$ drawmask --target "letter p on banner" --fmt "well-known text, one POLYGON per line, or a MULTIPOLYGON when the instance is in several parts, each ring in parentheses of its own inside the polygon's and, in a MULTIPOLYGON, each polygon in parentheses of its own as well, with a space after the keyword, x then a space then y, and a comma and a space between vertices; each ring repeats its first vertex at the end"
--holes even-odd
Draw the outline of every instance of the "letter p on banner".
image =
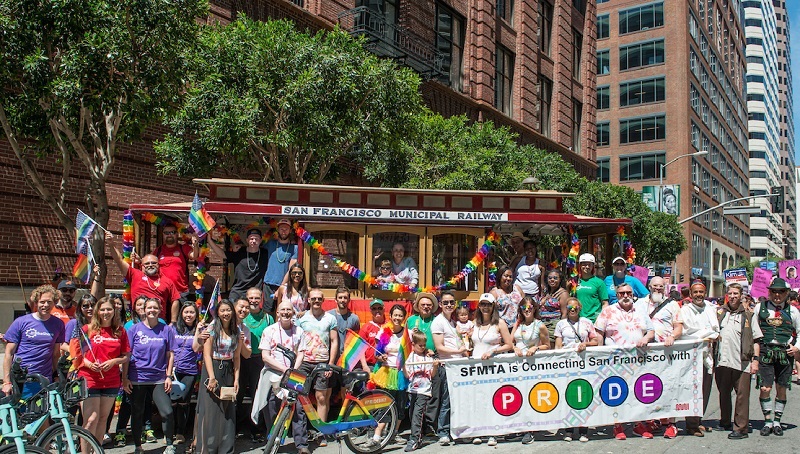
POLYGON ((504 385, 495 392, 493 398, 493 407, 497 413, 503 416, 510 416, 518 412, 522 405, 522 394, 517 388, 511 385, 504 385))

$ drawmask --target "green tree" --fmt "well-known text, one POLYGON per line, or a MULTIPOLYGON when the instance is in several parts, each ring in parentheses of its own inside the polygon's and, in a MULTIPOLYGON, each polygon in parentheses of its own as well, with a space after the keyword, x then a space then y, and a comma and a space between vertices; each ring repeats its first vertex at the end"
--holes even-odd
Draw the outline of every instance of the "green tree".
POLYGON ((231 172, 256 171, 266 180, 303 183, 324 181, 337 161, 360 156, 381 159, 401 148, 399 144, 422 107, 418 76, 410 69, 398 67, 394 62, 378 58, 365 50, 361 42, 338 29, 313 35, 300 32, 288 21, 254 21, 245 17, 225 26, 209 26, 203 30, 201 44, 193 55, 187 96, 181 110, 166 121, 172 130, 156 147, 161 171, 196 176, 206 175, 221 168, 231 172))
POLYGON ((770 254, 768 254, 764 259, 760 260, 752 260, 742 259, 734 266, 737 268, 745 268, 747 272, 748 281, 753 282, 753 270, 758 267, 760 262, 763 261, 779 262, 784 260, 784 258, 770 254))
MULTIPOLYGON (((195 46, 199 29, 196 19, 208 13, 205 0, 174 0, 169 2, 150 0, 113 1, 103 0, 0 0, 0 122, 3 134, 21 165, 26 181, 48 205, 69 232, 75 231, 72 214, 67 212, 67 190, 75 162, 88 173, 89 181, 84 198, 86 212, 102 225, 107 225, 109 215, 106 184, 113 167, 120 143, 137 140, 147 126, 157 123, 177 102, 185 84, 182 78, 186 68, 184 50, 195 46), (60 184, 56 192, 45 181, 47 177, 36 168, 39 158, 46 162, 56 161, 60 169, 60 184)), ((95 240, 95 250, 103 250, 103 239, 95 240)), ((104 277, 103 254, 96 254, 104 277)))

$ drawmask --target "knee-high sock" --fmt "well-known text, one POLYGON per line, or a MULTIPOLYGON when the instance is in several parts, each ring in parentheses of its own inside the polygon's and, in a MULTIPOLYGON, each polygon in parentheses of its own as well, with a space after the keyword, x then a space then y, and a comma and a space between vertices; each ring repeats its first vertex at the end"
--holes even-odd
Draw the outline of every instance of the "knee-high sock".
POLYGON ((772 421, 772 415, 771 417, 772 411, 771 398, 767 397, 769 398, 763 399, 759 399, 763 415, 764 415, 765 425, 767 426, 771 425, 772 421))
POLYGON ((784 411, 787 400, 778 400, 776 397, 775 401, 774 414, 774 424, 780 424, 781 418, 784 411))

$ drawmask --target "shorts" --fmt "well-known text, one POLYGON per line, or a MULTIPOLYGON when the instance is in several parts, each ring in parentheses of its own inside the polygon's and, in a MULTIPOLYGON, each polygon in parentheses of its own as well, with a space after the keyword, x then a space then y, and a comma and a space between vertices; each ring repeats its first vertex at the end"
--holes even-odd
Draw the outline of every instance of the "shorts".
POLYGON ((41 384, 36 381, 31 382, 26 382, 23 387, 21 393, 21 399, 26 400, 34 395, 39 392, 42 388, 41 384))
POLYGON ((782 365, 778 363, 768 364, 759 363, 759 368, 757 372, 760 386, 771 387, 776 383, 780 386, 790 388, 794 361, 790 356, 789 361, 787 365, 782 365))
POLYGON ((88 398, 97 397, 111 397, 116 398, 119 392, 119 387, 113 388, 88 388, 88 398))
MULTIPOLYGON (((313 388, 314 390, 319 391, 324 391, 330 388, 329 379, 322 374, 318 374, 316 378, 313 383, 309 386, 309 390, 313 388)), ((318 363, 307 362, 303 361, 300 366, 299 371, 309 376, 318 363)))

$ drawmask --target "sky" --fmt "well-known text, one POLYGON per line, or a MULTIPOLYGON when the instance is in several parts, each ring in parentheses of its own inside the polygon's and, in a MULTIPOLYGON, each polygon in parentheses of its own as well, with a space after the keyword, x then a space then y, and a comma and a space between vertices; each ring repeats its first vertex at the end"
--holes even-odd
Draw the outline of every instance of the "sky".
MULTIPOLYGON (((793 93, 794 98, 793 103, 794 107, 800 108, 800 2, 793 0, 787 0, 786 3, 789 17, 790 31, 791 62, 793 93)), ((794 123, 795 137, 800 131, 800 111, 794 111, 794 123)), ((800 154, 796 148, 795 155, 795 160, 796 164, 800 165, 800 154)))

